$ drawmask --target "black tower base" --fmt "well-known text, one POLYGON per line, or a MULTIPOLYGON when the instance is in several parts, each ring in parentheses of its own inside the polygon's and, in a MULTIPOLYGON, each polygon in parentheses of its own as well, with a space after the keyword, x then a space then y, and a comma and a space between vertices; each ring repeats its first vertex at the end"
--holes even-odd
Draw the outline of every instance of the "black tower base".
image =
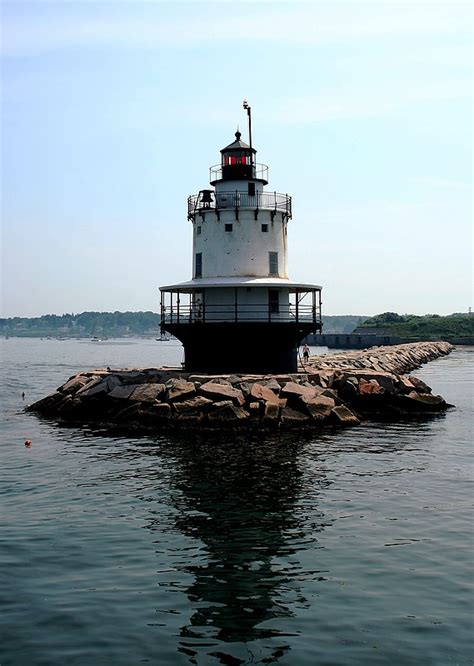
POLYGON ((320 329, 321 325, 317 323, 277 322, 266 323, 258 322, 224 322, 206 323, 196 322, 191 324, 187 323, 165 323, 162 328, 180 340, 183 344, 185 352, 185 362, 184 367, 186 371, 214 374, 225 373, 269 374, 297 372, 297 355, 298 345, 305 336, 320 329))

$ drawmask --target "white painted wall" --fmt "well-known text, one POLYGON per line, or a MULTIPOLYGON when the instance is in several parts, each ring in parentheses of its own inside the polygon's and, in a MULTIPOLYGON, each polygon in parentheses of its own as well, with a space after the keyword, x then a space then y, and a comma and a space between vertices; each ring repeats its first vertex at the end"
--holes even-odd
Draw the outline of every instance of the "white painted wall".
POLYGON ((241 192, 246 194, 248 191, 248 182, 252 182, 255 183, 255 190, 260 193, 264 191, 264 187, 262 182, 257 181, 237 180, 233 181, 229 180, 227 180, 216 183, 215 188, 216 193, 218 194, 222 192, 241 192))
POLYGON ((196 214, 193 225, 193 278, 195 274, 195 253, 202 253, 202 278, 223 277, 269 277, 269 252, 278 252, 278 275, 273 277, 288 278, 287 239, 287 219, 282 213, 277 213, 272 221, 270 211, 260 209, 257 220, 253 210, 239 209, 239 219, 236 219, 235 209, 220 211, 220 221, 216 213, 211 210, 205 212, 202 216, 196 214), (225 231, 225 224, 232 224, 232 232, 225 231), (262 231, 262 224, 266 224, 268 232, 262 231))

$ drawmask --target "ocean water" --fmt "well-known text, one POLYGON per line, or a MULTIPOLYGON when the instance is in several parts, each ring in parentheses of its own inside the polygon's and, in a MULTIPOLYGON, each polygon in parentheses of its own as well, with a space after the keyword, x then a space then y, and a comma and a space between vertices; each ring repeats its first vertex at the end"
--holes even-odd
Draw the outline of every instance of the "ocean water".
POLYGON ((3 359, 1 448, 0 615, 0 666, 227 664, 443 666, 473 664, 473 556, 472 377, 474 348, 461 348, 415 372, 456 407, 430 420, 363 424, 357 428, 287 436, 197 435, 132 437, 57 425, 23 412, 23 405, 47 394, 78 370, 100 367, 154 366, 181 362, 181 347, 149 340, 107 342, 12 339, 1 341, 3 359))

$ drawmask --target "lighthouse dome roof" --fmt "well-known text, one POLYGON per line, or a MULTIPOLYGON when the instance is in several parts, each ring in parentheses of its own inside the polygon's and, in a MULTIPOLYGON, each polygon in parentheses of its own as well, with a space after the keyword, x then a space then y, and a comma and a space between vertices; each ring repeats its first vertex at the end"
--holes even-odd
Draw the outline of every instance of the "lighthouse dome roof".
POLYGON ((224 148, 220 152, 222 153, 234 150, 252 150, 255 154, 256 150, 251 148, 248 144, 241 140, 241 133, 237 130, 235 133, 236 140, 224 148))

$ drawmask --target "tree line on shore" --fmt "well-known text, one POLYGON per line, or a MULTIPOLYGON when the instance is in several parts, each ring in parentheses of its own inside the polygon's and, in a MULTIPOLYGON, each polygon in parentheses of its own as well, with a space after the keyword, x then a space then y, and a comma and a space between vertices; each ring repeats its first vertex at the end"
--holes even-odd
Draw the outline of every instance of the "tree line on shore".
POLYGON ((398 336, 404 338, 444 339, 461 338, 474 338, 474 317, 467 313, 455 313, 451 315, 443 316, 435 314, 429 314, 422 316, 406 314, 402 315, 391 312, 386 312, 367 319, 359 324, 354 332, 366 335, 372 333, 382 335, 398 336))
MULTIPOLYGON (((68 313, 60 315, 50 314, 32 318, 18 317, 0 319, 0 336, 32 337, 61 337, 80 338, 97 336, 102 337, 151 337, 159 335, 160 315, 152 311, 126 312, 83 312, 78 314, 68 313)), ((323 315, 323 333, 347 334, 352 333, 390 335, 411 338, 437 339, 459 337, 474 337, 474 318, 465 312, 446 316, 431 314, 422 316, 414 315, 400 315, 391 311, 371 317, 356 315, 323 315)))

